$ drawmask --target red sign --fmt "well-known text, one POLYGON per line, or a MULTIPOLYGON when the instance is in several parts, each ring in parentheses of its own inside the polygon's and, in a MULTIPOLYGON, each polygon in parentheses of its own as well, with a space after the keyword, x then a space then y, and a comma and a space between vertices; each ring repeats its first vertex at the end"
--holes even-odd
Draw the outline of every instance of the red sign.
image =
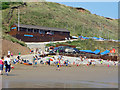
POLYGON ((115 49, 113 48, 114 49, 110 50, 110 53, 115 53, 115 49))

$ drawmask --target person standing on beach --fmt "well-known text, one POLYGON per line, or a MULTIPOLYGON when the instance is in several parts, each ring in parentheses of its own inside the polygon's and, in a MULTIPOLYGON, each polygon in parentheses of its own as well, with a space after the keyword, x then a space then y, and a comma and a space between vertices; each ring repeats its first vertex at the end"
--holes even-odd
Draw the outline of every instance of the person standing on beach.
POLYGON ((7 55, 7 59, 6 57, 4 61, 6 67, 5 70, 7 76, 8 76, 8 72, 10 72, 11 68, 11 64, 10 55, 7 55))
POLYGON ((1 57, 0 62, 0 74, 3 75, 3 71, 4 63, 4 57, 1 57))
POLYGON ((21 59, 20 55, 18 55, 17 58, 17 62, 20 63, 21 59))
POLYGON ((36 54, 35 56, 36 60, 38 60, 38 56, 36 54))
POLYGON ((30 55, 32 53, 30 48, 30 55))
POLYGON ((36 59, 34 55, 33 58, 33 64, 34 64, 36 59))
POLYGON ((55 70, 60 70, 60 67, 59 69, 60 65, 58 61, 57 62, 57 69, 55 70))
POLYGON ((10 55, 10 51, 8 51, 8 55, 10 55))
POLYGON ((50 64, 50 58, 47 63, 48 63, 49 66, 50 64))
POLYGON ((103 64, 103 60, 101 60, 100 63, 103 64))
POLYGON ((21 53, 21 52, 19 52, 18 54, 20 57, 21 53))
POLYGON ((11 55, 13 58, 13 53, 11 51, 11 55))
POLYGON ((61 64, 60 60, 59 59, 59 64, 61 64))
POLYGON ((36 66, 37 64, 37 59, 34 55, 33 57, 33 66, 36 66))

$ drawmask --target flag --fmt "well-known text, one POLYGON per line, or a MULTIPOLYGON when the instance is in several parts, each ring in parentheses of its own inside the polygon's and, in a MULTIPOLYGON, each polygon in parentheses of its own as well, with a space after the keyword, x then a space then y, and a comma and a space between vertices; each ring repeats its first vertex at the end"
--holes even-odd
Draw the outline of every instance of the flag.
POLYGON ((110 50, 110 53, 115 53, 115 49, 113 48, 114 49, 110 50))

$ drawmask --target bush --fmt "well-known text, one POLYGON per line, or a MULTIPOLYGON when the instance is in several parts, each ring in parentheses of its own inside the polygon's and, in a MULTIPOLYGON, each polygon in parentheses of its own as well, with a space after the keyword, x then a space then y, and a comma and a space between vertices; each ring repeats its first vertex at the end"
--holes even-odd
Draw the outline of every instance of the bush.
POLYGON ((9 5, 2 5, 2 9, 6 9, 9 8, 9 5))
POLYGON ((2 9, 1 7, 2 10, 5 9, 9 8, 11 4, 12 5, 19 4, 23 4, 23 2, 2 2, 2 9))

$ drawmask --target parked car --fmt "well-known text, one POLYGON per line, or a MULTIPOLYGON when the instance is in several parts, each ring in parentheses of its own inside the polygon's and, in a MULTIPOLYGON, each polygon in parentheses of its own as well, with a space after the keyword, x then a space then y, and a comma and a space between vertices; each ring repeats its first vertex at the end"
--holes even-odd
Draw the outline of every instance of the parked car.
POLYGON ((70 47, 68 46, 58 46, 60 47, 56 47, 49 53, 56 53, 58 49, 59 53, 64 53, 66 48, 70 47))
POLYGON ((73 54, 80 53, 80 51, 79 50, 75 48, 70 47, 65 49, 65 53, 72 53, 73 54))

